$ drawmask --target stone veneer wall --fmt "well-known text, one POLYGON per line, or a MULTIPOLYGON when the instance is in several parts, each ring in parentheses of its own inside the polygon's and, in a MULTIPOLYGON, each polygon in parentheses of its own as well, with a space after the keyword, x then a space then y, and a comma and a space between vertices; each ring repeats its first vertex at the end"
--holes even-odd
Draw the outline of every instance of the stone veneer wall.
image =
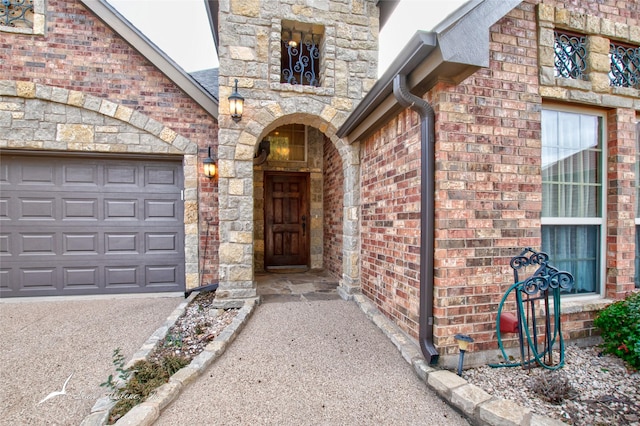
POLYGON ((323 226, 323 269, 333 276, 338 278, 342 276, 343 216, 344 178, 342 170, 343 164, 338 152, 329 139, 324 139, 323 161, 324 165, 323 184, 322 183, 324 221, 323 226))
MULTIPOLYGON (((359 286, 359 267, 357 211, 358 200, 358 145, 348 145, 334 134, 377 79, 378 11, 373 0, 319 0, 302 4, 296 0, 224 0, 219 3, 220 110, 219 154, 220 162, 220 285, 216 296, 219 306, 238 306, 247 298, 256 297, 254 277, 254 187, 253 158, 258 142, 272 130, 283 124, 300 123, 315 127, 331 140, 343 159, 345 179, 343 261, 342 292, 355 292, 359 286), (320 87, 280 84, 281 32, 283 20, 319 25, 325 29, 320 56, 320 87), (239 93, 245 98, 244 116, 237 124, 230 119, 227 100, 237 77, 239 93)), ((318 258, 319 253, 311 253, 318 258)))
MULTIPOLYGON (((634 125, 640 106, 638 90, 598 84, 599 77, 582 82, 548 76, 550 29, 554 26, 588 34, 592 41, 589 46, 589 76, 604 72, 598 58, 608 50, 608 42, 596 38, 614 39, 638 45, 638 20, 640 11, 636 2, 602 1, 540 2, 532 0, 524 2, 491 28, 490 66, 478 71, 458 85, 439 83, 425 96, 436 112, 436 143, 434 340, 444 364, 456 364, 458 350, 453 338, 455 333, 466 333, 475 339, 467 359, 470 364, 487 361, 488 354, 497 349, 495 333, 496 309, 501 297, 514 279, 508 260, 526 246, 539 248, 541 243, 541 108, 545 102, 560 102, 592 106, 608 111, 607 232, 608 236, 605 298, 620 298, 633 288, 634 230, 633 226, 635 139, 634 125)), ((409 264, 417 246, 407 235, 414 229, 411 225, 399 226, 398 214, 391 207, 402 200, 384 195, 412 182, 403 178, 389 179, 393 152, 405 150, 414 143, 419 123, 404 111, 363 144, 362 169, 362 232, 363 262, 362 289, 381 310, 415 338, 419 332, 416 317, 419 293, 415 290, 419 267, 409 264), (376 190, 372 183, 378 181, 384 186, 376 190), (409 274, 415 267, 416 277, 409 274)), ((594 336, 593 319, 595 312, 612 299, 573 299, 562 303, 565 338, 582 339, 594 336)), ((405 158, 408 168, 417 154, 405 158)))
POLYGON ((206 157, 209 144, 216 146, 217 124, 213 118, 128 44, 78 2, 69 0, 36 0, 38 18, 33 33, 7 32, 0 26, 0 74, 5 80, 2 85, 3 106, 0 110, 0 122, 8 123, 12 130, 0 134, 0 148, 37 150, 43 152, 59 150, 117 154, 134 153, 178 154, 183 156, 185 183, 185 225, 186 287, 191 288, 200 285, 200 271, 204 270, 208 282, 217 278, 217 214, 216 209, 217 183, 208 181, 199 171, 201 160, 206 157), (66 111, 56 119, 43 118, 50 124, 41 123, 36 127, 28 127, 26 117, 42 117, 47 108, 66 111), (96 113, 112 124, 101 128, 70 118, 96 113), (198 258, 204 251, 206 231, 205 217, 212 217, 207 259, 198 258), (12 103, 29 105, 30 111, 13 111, 12 103), (65 132, 50 130, 59 125, 71 131, 65 132), (79 108, 70 110, 65 105, 79 108))

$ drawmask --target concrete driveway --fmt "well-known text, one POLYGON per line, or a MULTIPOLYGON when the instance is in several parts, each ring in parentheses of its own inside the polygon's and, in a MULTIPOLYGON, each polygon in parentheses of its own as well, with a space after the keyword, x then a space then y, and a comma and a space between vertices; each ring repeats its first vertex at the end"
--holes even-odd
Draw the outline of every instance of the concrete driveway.
POLYGON ((114 349, 120 348, 126 359, 130 358, 156 329, 163 324, 172 311, 185 299, 173 293, 169 296, 127 296, 107 298, 50 298, 42 300, 0 300, 0 424, 37 424, 78 425, 88 415, 97 398, 105 394, 105 389, 98 386, 113 372, 112 355, 114 349), (53 397, 41 403, 51 392, 60 391, 70 375, 66 388, 66 394, 53 397))

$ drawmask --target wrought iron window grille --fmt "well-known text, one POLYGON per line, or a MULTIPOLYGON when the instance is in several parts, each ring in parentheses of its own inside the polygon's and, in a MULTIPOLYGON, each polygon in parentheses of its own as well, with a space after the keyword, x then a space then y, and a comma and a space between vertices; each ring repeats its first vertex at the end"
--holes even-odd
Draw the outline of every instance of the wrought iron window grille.
POLYGON ((33 0, 0 0, 0 26, 4 26, 20 28, 33 28, 33 0))
POLYGON ((634 47, 610 43, 610 55, 611 70, 609 74, 610 82, 610 86, 627 87, 640 89, 640 47, 634 47))
POLYGON ((319 86, 319 66, 320 50, 319 46, 321 35, 305 32, 293 30, 284 30, 281 38, 282 46, 281 77, 281 83, 286 83, 296 85, 300 85, 319 86))
POLYGON ((559 77, 575 79, 586 79, 585 70, 586 72, 586 48, 585 37, 580 35, 575 35, 554 31, 555 42, 554 45, 555 56, 554 54, 555 76, 559 77))

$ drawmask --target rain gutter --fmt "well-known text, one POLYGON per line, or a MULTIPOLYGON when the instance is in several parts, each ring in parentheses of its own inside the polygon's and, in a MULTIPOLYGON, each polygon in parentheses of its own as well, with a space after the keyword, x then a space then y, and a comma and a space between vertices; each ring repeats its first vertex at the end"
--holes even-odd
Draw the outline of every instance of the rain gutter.
POLYGON ((421 118, 421 216, 420 228, 420 285, 419 314, 420 318, 419 337, 419 344, 422 352, 429 364, 437 364, 439 355, 433 341, 434 261, 434 210, 435 176, 434 172, 435 162, 435 117, 434 110, 428 102, 419 97, 409 93, 406 83, 406 76, 398 73, 393 80, 393 92, 400 105, 404 108, 410 108, 418 112, 421 118))

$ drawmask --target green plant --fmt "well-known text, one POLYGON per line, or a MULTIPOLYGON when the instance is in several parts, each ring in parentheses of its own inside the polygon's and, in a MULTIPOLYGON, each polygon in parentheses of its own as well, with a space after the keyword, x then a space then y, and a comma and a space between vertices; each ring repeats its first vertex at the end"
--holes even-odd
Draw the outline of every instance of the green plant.
POLYGON ((164 346, 167 347, 172 347, 172 346, 180 348, 183 346, 183 338, 181 334, 179 333, 174 334, 170 333, 165 337, 164 342, 164 346))
POLYGON ((603 343, 604 352, 614 354, 624 360, 631 366, 636 369, 640 369, 640 293, 633 293, 624 299, 611 304, 601 311, 594 320, 594 324, 601 332, 603 343))
MULTIPOLYGON (((118 377, 122 383, 126 382, 131 372, 130 370, 124 368, 125 362, 125 358, 121 352, 121 348, 116 348, 112 354, 112 362, 118 375, 118 377)), ((109 388, 113 392, 118 392, 118 383, 114 379, 113 374, 110 374, 105 382, 101 383, 99 386, 109 388)))
POLYGON ((133 373, 126 385, 118 389, 114 399, 118 399, 110 413, 110 423, 113 423, 126 414, 132 408, 136 405, 146 400, 153 395, 154 391, 168 381, 171 375, 189 363, 187 358, 169 355, 155 362, 144 360, 139 361, 134 364, 131 369, 133 373))

